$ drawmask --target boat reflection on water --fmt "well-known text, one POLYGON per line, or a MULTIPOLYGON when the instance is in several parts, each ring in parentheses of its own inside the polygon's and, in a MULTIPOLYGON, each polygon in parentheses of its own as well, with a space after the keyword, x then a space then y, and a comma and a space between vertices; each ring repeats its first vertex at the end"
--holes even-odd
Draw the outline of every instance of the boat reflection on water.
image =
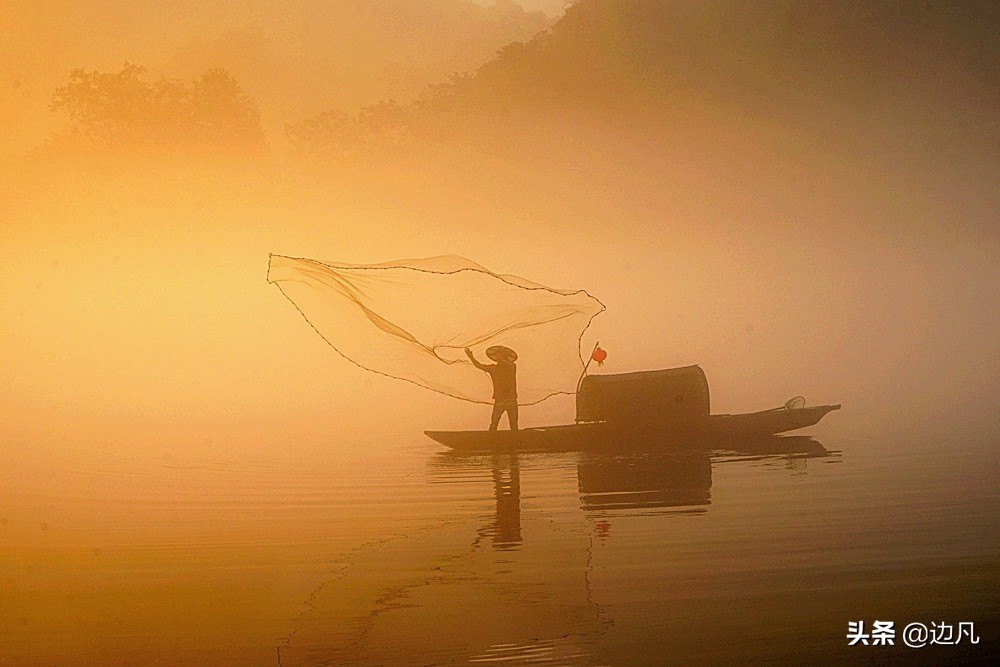
POLYGON ((784 456, 792 460, 802 460, 810 458, 823 458, 838 453, 827 449, 818 441, 808 436, 785 436, 770 436, 748 439, 723 440, 717 443, 717 447, 713 452, 713 460, 718 462, 727 454, 738 457, 742 460, 746 460, 750 457, 769 457, 784 456))
MULTIPOLYGON (((678 454, 643 454, 600 457, 589 457, 576 466, 582 510, 606 510, 673 508, 709 506, 712 478, 709 452, 690 452, 678 454)), ((695 509, 697 513, 705 509, 695 509)))
POLYGON ((769 436, 752 439, 716 441, 711 449, 613 451, 547 454, 535 452, 521 453, 508 449, 490 454, 451 452, 441 453, 432 460, 430 467, 432 476, 443 479, 453 475, 468 479, 471 473, 478 473, 481 480, 488 470, 493 485, 496 512, 478 532, 477 541, 488 538, 496 549, 515 549, 523 540, 521 526, 521 462, 531 461, 532 479, 549 463, 551 468, 564 470, 575 463, 579 507, 586 512, 638 511, 665 511, 704 514, 711 503, 712 465, 741 461, 773 459, 785 462, 785 468, 804 472, 807 459, 828 457, 835 454, 813 438, 806 436, 769 436))
POLYGON ((750 461, 768 458, 778 458, 786 461, 787 469, 804 470, 806 459, 827 457, 834 454, 817 441, 807 436, 769 436, 755 439, 720 441, 717 449, 670 452, 640 452, 612 455, 588 455, 576 466, 582 510, 590 511, 671 509, 695 514, 704 513, 711 502, 712 465, 736 461, 750 461))

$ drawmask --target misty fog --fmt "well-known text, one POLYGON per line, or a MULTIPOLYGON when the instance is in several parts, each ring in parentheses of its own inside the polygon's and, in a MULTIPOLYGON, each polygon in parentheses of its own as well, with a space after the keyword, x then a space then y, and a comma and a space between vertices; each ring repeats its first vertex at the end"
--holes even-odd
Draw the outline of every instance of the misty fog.
MULTIPOLYGON (((137 454, 285 456, 479 422, 481 410, 358 370, 333 353, 266 280, 268 252, 358 263, 453 254, 557 288, 586 288, 608 306, 583 341, 609 350, 606 373, 700 363, 709 377, 714 413, 765 409, 801 393, 811 403, 843 403, 844 410, 819 427, 846 437, 964 434, 996 443, 1000 345, 998 84, 994 9, 987 3, 891 10, 857 1, 832 9, 787 1, 747 10, 724 4, 579 1, 560 14, 561 3, 396 2, 300 2, 290 3, 102 3, 102 13, 71 12, 59 3, 8 2, 0 40, 6 67, 0 95, 3 248, 0 334, 8 399, 0 410, 6 444, 18 454, 94 451, 137 454)), ((571 421, 571 405, 556 401, 522 413, 527 426, 571 421)))

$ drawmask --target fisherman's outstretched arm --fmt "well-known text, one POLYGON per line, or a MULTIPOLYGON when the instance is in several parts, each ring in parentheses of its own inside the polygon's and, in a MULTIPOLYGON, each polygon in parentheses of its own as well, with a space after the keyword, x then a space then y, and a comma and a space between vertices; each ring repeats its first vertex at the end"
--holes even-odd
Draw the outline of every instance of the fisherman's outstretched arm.
POLYGON ((465 352, 474 365, 481 370, 487 370, 487 367, 479 362, 474 356, 470 348, 465 348, 465 352))

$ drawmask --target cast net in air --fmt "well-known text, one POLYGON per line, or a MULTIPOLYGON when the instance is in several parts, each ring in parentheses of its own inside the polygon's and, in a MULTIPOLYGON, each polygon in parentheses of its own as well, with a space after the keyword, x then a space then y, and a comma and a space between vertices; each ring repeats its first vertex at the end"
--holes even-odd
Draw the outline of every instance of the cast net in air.
POLYGON ((605 309, 602 303, 585 291, 554 289, 512 275, 496 274, 463 257, 448 256, 365 265, 322 262, 271 254, 267 281, 276 285, 324 340, 343 357, 365 370, 403 380, 452 397, 478 403, 492 403, 491 378, 471 363, 463 350, 469 347, 481 363, 492 364, 485 354, 487 348, 499 344, 517 351, 518 404, 531 405, 556 395, 574 393, 584 367, 581 351, 582 336, 593 318, 605 309))

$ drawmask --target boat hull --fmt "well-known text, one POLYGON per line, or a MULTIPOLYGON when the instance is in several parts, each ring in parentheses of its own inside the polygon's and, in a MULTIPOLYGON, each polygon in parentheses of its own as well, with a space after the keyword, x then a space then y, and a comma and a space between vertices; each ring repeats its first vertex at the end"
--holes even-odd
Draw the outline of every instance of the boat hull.
POLYGON ((680 428, 659 424, 615 424, 608 422, 595 422, 523 429, 518 431, 424 431, 428 437, 452 449, 460 451, 489 451, 506 449, 556 451, 569 451, 595 449, 675 448, 725 446, 727 441, 752 439, 782 433, 816 424, 829 412, 840 408, 840 404, 787 410, 783 408, 753 413, 730 415, 712 415, 698 428, 680 428))
POLYGON ((820 421, 829 412, 840 409, 841 405, 832 405, 816 406, 793 409, 778 408, 754 413, 710 415, 708 426, 713 435, 722 436, 742 437, 778 434, 814 425, 820 421))

